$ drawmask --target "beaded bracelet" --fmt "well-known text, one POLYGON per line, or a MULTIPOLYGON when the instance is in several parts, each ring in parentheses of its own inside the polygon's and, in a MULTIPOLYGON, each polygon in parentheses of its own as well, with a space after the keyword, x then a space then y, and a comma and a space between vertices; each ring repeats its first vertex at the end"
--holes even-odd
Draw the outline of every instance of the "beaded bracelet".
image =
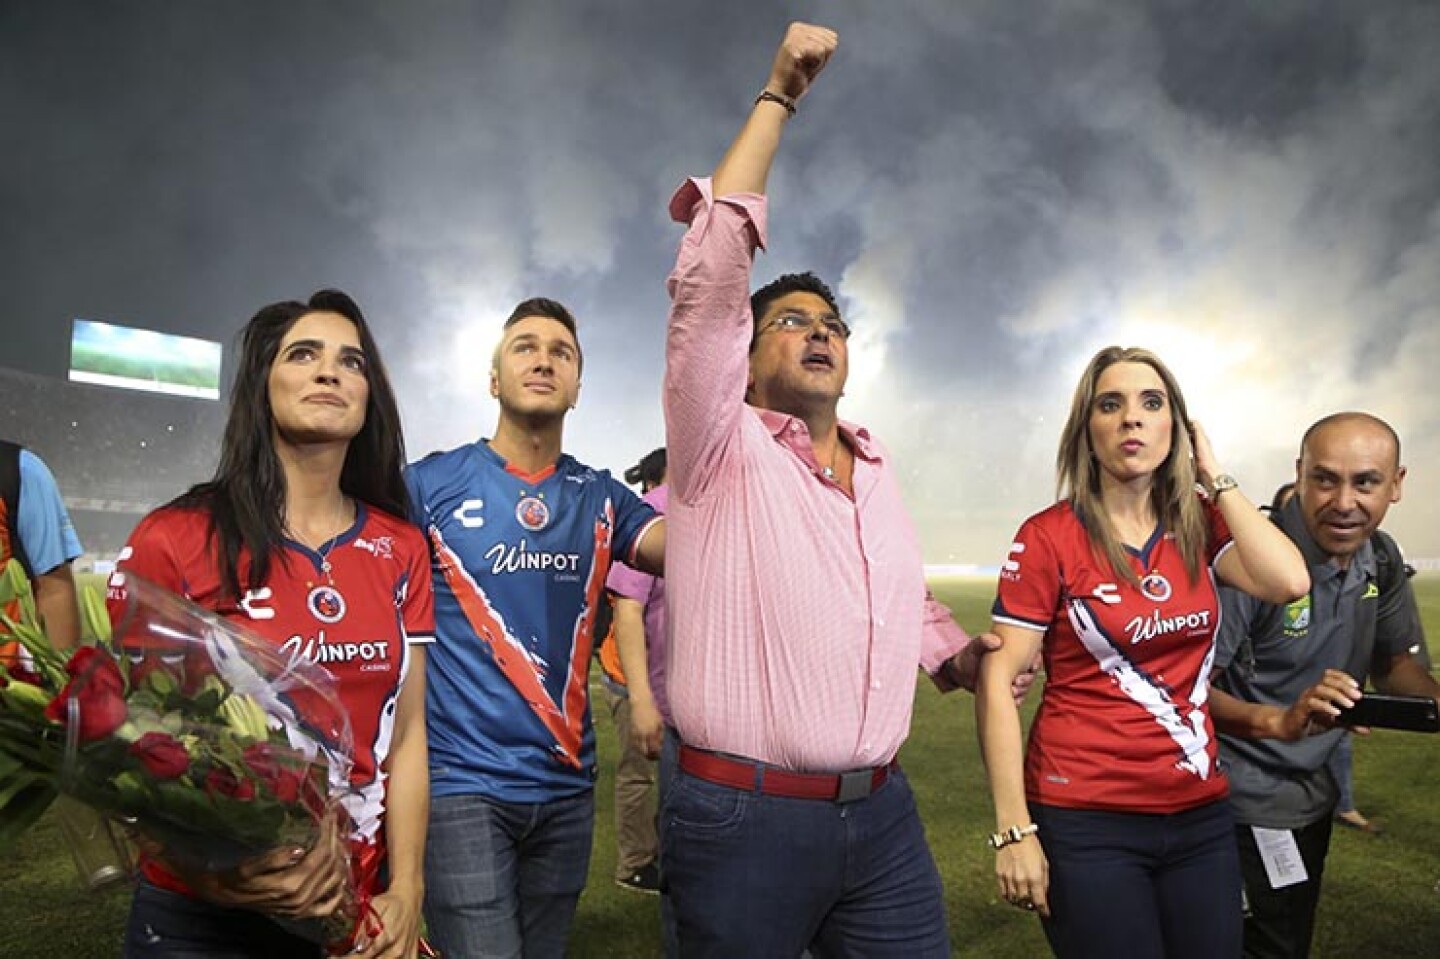
POLYGON ((756 105, 766 101, 776 103, 783 107, 792 118, 796 113, 796 104, 794 99, 784 95, 766 89, 761 91, 754 101, 756 105))
POLYGON ((1009 845, 1021 842, 1026 836, 1038 834, 1039 830, 1038 824, 1033 823, 1023 826, 1015 825, 1006 830, 991 835, 987 843, 997 850, 1009 845))

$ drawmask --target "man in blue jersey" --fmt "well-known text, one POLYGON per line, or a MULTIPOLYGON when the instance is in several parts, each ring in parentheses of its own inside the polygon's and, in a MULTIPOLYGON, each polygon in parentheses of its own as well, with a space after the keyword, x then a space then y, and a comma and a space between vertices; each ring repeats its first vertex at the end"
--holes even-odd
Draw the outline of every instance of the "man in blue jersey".
POLYGON ((427 706, 432 802, 427 846, 425 913, 431 938, 444 955, 461 957, 561 957, 588 867, 594 814, 595 743, 589 708, 588 677, 595 619, 612 559, 658 573, 663 566, 664 527, 654 511, 608 473, 584 466, 562 452, 564 417, 577 403, 583 362, 573 318, 564 305, 535 298, 519 304, 508 319, 492 361, 490 390, 501 406, 494 437, 426 458, 407 469, 414 517, 431 542, 437 636, 427 664, 427 706))

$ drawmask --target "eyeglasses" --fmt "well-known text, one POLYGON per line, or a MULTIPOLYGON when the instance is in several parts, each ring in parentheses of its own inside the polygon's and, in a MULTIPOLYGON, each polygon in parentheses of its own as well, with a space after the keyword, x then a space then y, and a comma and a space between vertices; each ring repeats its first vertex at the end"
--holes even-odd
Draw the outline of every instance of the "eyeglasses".
POLYGON ((817 324, 823 327, 828 334, 843 341, 849 338, 851 330, 847 323, 837 315, 830 313, 811 316, 805 313, 796 311, 784 313, 774 318, 761 330, 776 329, 786 333, 807 332, 817 324))

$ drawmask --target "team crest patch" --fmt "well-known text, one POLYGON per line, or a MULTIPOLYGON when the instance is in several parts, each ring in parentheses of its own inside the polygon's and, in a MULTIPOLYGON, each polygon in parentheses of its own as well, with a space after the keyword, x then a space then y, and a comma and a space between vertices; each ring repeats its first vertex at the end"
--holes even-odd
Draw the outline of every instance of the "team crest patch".
POLYGON ((1161 574, 1157 572, 1150 572, 1140 581, 1140 587, 1143 595, 1155 602, 1165 602, 1172 596, 1172 589, 1167 579, 1161 574))
POLYGON ((1373 582, 1368 583, 1365 591, 1361 599, 1367 599, 1374 598, 1379 596, 1379 589, 1377 584, 1373 582))
POLYGON ((532 532, 544 529, 550 521, 550 515, 549 510, 543 499, 535 496, 526 496, 517 503, 515 515, 521 526, 532 532))
POLYGON ((1287 637, 1299 637, 1305 635, 1311 621, 1311 604, 1310 597, 1308 594, 1285 606, 1283 621, 1283 630, 1287 637))
POLYGON ((346 605, 342 595, 333 586, 322 584, 312 589, 307 598, 307 605, 312 614, 320 621, 327 624, 333 624, 342 619, 346 611, 346 605))

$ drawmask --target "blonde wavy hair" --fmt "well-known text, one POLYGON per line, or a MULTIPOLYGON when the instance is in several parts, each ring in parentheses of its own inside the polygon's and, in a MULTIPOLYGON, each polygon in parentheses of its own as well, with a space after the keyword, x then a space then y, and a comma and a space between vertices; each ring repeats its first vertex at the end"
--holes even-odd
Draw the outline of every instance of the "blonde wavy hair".
POLYGON ((1089 362, 1075 390, 1057 454, 1057 496, 1068 501, 1087 532, 1097 557, 1107 560, 1117 575, 1136 586, 1140 582, 1101 500, 1101 470, 1093 452, 1088 426, 1096 396, 1096 385, 1106 369, 1118 363, 1142 363, 1154 369, 1164 385, 1172 413, 1170 453, 1154 473, 1151 490, 1152 508, 1162 529, 1172 534, 1192 584, 1199 577, 1209 533, 1208 525, 1200 498, 1196 494, 1197 475, 1186 403, 1175 376, 1155 354, 1142 348, 1111 346, 1100 350, 1089 362))

